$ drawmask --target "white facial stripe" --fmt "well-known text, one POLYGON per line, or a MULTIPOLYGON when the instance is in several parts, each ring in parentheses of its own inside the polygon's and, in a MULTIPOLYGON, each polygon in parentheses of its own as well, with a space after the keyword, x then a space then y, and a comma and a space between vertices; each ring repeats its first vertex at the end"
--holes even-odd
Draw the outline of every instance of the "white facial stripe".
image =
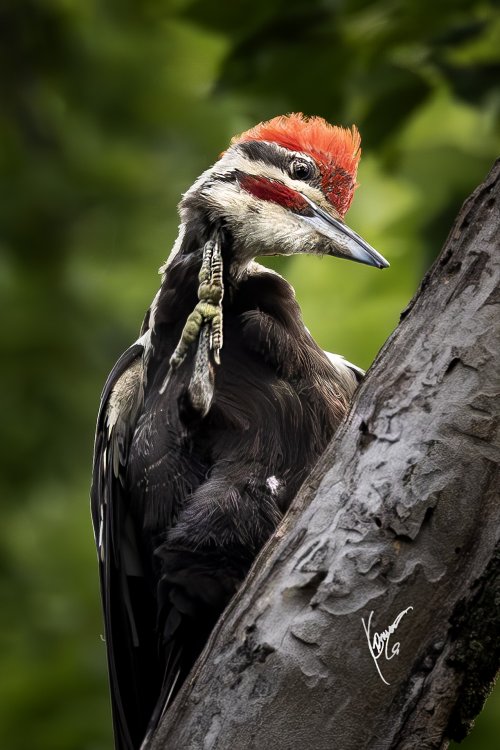
POLYGON ((244 191, 237 183, 225 182, 217 182, 211 187, 208 199, 210 204, 213 204, 216 211, 223 205, 225 214, 230 217, 232 222, 243 222, 245 219, 250 209, 257 209, 258 204, 258 200, 248 192, 244 191))

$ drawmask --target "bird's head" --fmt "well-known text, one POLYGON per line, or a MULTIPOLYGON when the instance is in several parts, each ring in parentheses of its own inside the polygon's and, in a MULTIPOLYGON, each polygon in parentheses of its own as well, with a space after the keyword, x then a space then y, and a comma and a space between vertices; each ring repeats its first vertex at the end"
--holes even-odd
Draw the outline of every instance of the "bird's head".
POLYGON ((360 153, 360 137, 356 128, 347 129, 330 125, 322 118, 291 114, 273 118, 233 138, 231 144, 212 168, 203 173, 184 196, 180 206, 181 217, 184 223, 201 214, 210 223, 219 223, 228 229, 233 239, 234 262, 241 267, 258 255, 305 253, 343 257, 380 268, 390 265, 382 256, 345 224, 344 217, 351 203, 356 185, 356 176, 360 153))

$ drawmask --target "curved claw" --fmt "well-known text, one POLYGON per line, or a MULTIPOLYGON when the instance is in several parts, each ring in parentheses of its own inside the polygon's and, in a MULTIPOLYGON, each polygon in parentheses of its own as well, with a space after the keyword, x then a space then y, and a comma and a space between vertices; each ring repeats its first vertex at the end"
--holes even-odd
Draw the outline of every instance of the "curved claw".
POLYGON ((183 362, 191 345, 198 339, 198 347, 195 360, 194 371, 188 390, 195 408, 204 413, 208 411, 213 395, 213 373, 208 352, 212 351, 215 364, 220 365, 220 353, 223 343, 222 299, 224 291, 222 257, 218 235, 204 245, 202 263, 199 273, 198 302, 186 321, 179 341, 170 359, 168 373, 160 388, 160 393, 164 394, 173 373, 183 362))

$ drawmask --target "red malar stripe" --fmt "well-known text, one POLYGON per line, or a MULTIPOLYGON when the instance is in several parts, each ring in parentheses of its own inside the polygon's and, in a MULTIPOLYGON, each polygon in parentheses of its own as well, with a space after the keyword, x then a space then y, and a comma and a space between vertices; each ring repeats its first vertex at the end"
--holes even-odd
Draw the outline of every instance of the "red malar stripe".
POLYGON ((304 199, 299 193, 279 182, 269 179, 252 175, 245 175, 240 178, 240 183, 243 189, 250 193, 259 199, 274 202, 290 210, 299 212, 309 207, 304 199))

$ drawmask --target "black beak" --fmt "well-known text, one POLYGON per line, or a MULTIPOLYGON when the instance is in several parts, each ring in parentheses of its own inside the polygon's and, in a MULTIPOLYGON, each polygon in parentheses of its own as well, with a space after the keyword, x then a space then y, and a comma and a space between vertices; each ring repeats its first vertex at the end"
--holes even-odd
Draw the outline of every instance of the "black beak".
POLYGON ((389 267, 388 261, 356 233, 343 222, 333 217, 304 194, 300 193, 312 210, 312 215, 296 215, 302 220, 322 235, 329 239, 333 246, 329 253, 331 255, 348 259, 382 269, 389 267))

